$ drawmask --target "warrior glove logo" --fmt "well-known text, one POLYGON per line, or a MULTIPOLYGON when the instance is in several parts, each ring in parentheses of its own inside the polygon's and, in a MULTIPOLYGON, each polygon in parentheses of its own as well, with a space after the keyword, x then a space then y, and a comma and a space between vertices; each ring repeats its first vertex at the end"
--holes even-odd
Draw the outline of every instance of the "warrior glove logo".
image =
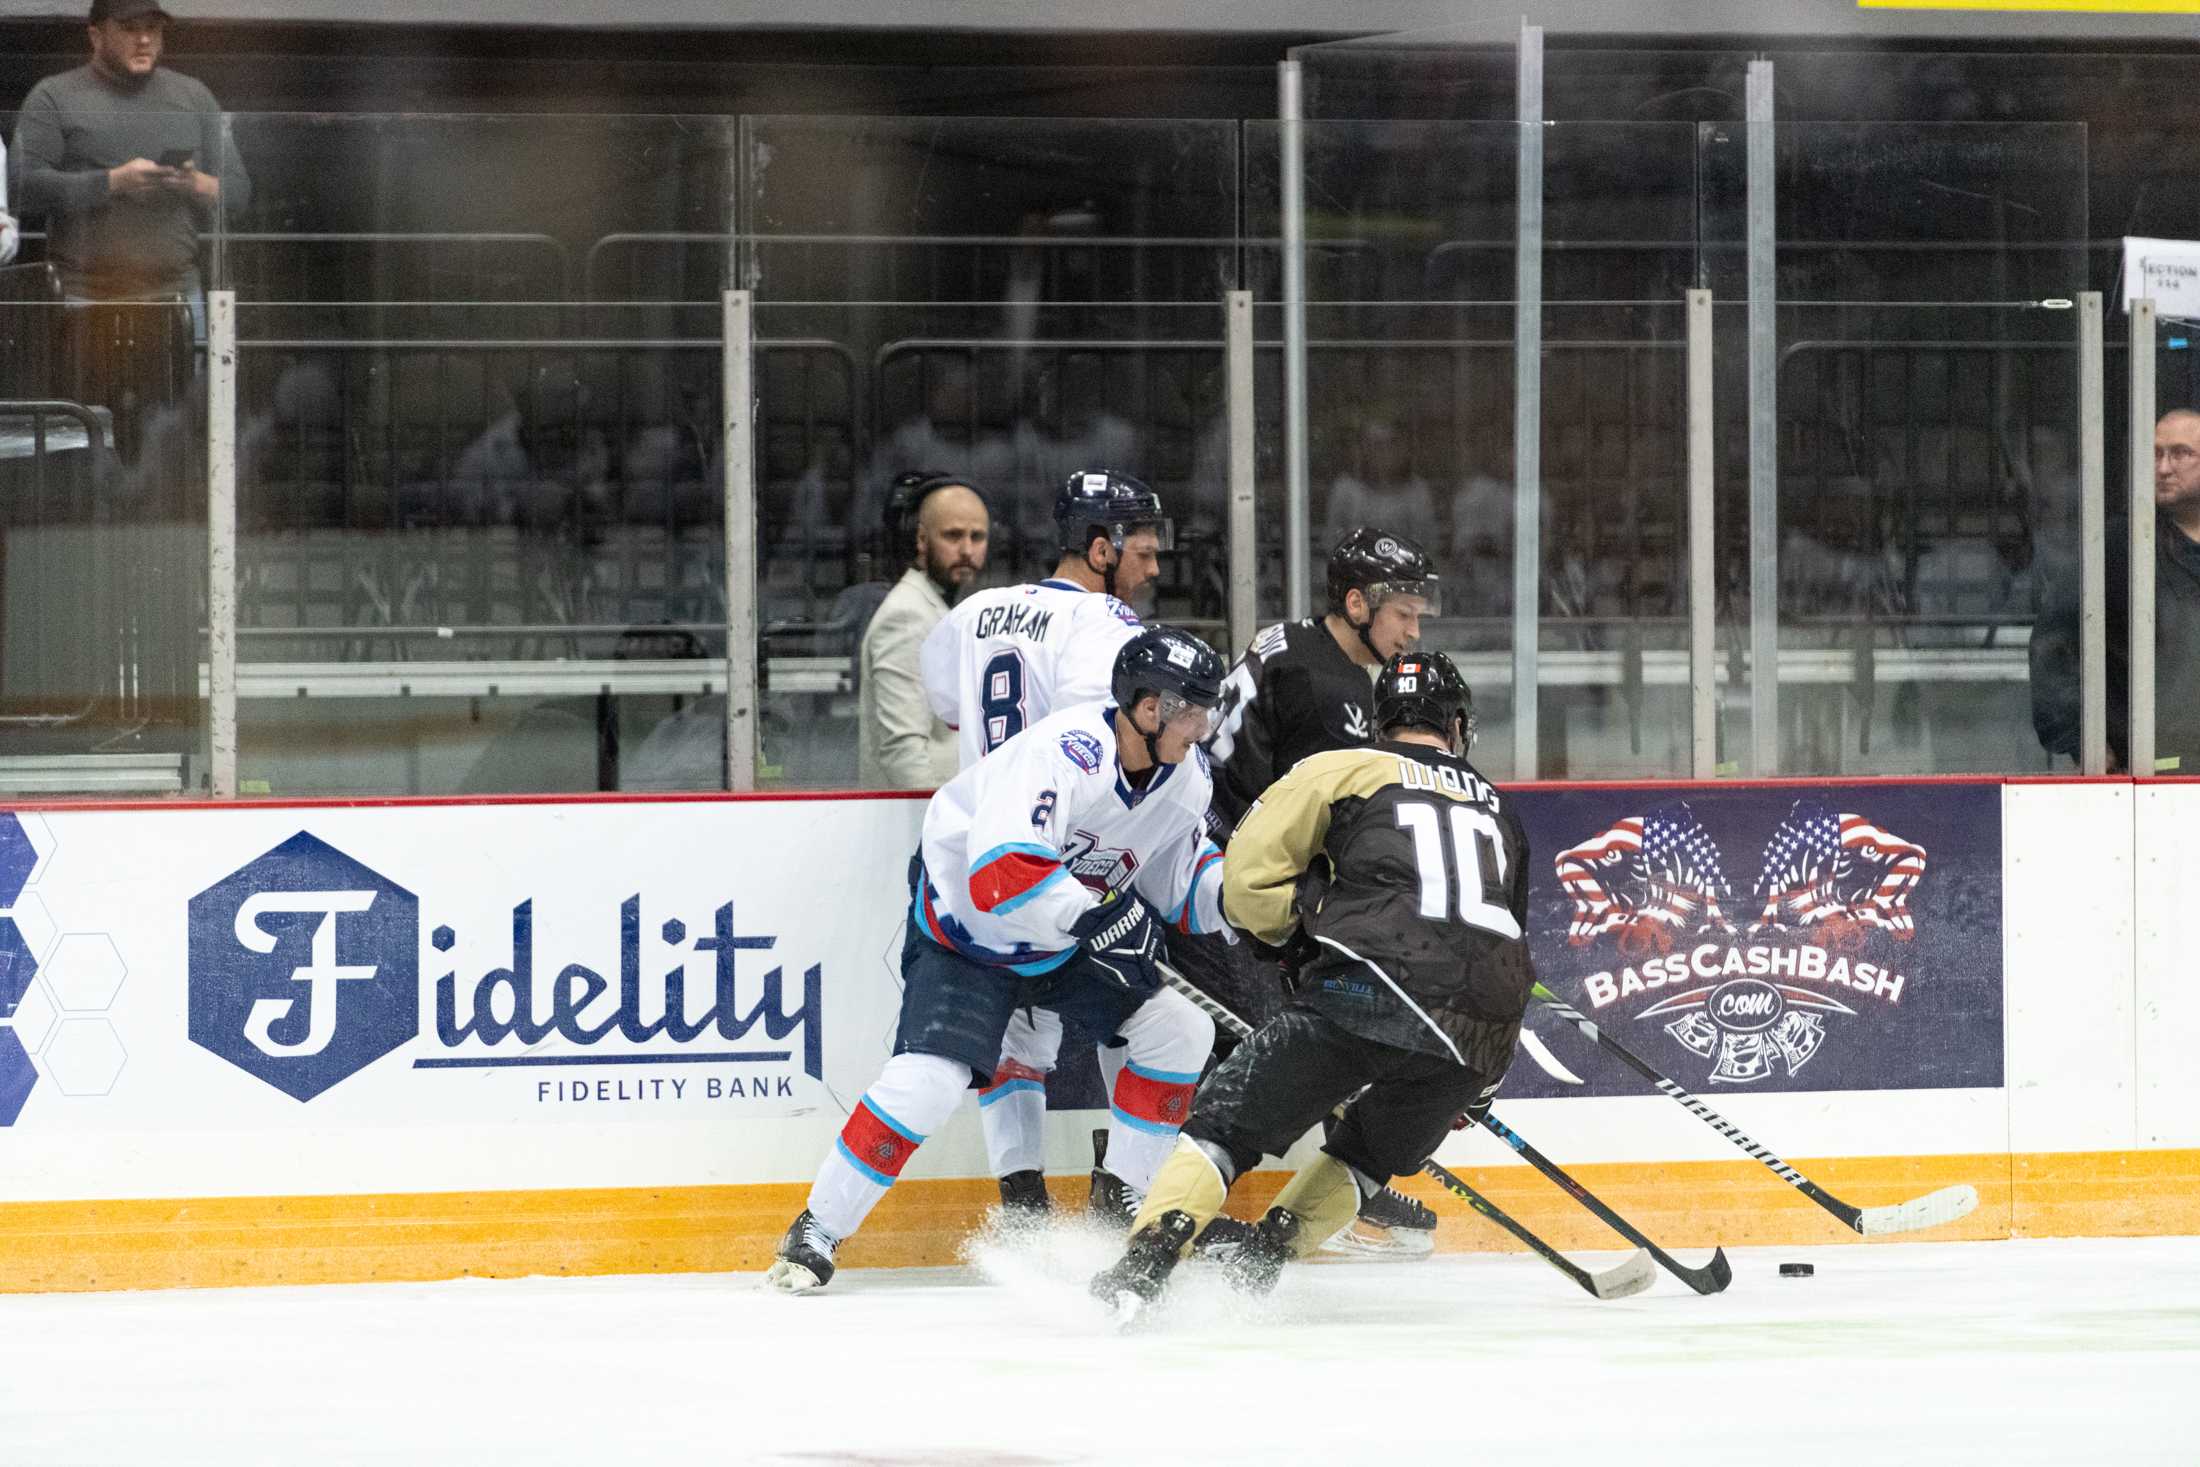
POLYGON ((419 1016, 419 907, 413 894, 303 831, 191 899, 189 927, 189 1031, 191 1040, 302 1102, 313 1097, 416 1036, 419 1016))

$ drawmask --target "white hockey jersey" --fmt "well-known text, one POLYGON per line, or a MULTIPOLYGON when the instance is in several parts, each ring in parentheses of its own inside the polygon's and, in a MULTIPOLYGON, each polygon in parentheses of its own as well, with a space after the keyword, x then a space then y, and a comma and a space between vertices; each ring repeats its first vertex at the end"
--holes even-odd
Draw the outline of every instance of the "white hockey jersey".
POLYGON ((941 720, 957 730, 960 767, 965 770, 1023 730, 1062 708, 1110 696, 1113 665, 1120 649, 1142 626, 1136 613, 1115 597, 1085 590, 1070 581, 1050 580, 983 591, 965 599, 929 633, 920 653, 921 674, 932 709, 941 720))
POLYGON ((1131 788, 1117 761, 1112 704, 1088 701, 1041 720, 938 790, 927 808, 921 848, 923 866, 912 917, 935 941, 969 958, 1033 975, 1067 962, 1076 948, 1070 929, 1106 891, 1130 886, 1179 931, 1207 934, 1221 930, 1222 853, 1203 833, 1212 784, 1205 756, 1197 747, 1182 764, 1160 766, 1142 791, 1131 788))

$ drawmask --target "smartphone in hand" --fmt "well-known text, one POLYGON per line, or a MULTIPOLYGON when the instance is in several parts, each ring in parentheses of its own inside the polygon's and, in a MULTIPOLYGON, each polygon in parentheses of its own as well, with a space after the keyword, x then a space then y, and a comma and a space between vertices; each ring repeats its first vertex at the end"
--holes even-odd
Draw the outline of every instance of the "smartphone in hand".
POLYGON ((182 170, 192 167, 195 162, 195 153, 188 149, 171 149, 162 152, 156 161, 163 168, 174 170, 182 170))

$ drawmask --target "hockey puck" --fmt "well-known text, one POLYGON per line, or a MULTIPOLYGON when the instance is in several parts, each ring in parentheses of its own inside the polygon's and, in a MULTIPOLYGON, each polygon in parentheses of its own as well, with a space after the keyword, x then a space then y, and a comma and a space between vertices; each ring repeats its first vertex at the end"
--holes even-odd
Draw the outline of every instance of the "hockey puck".
POLYGON ((1814 1276, 1814 1265, 1807 1263, 1792 1262, 1780 1264, 1778 1268, 1779 1276, 1786 1278, 1806 1278, 1814 1276))

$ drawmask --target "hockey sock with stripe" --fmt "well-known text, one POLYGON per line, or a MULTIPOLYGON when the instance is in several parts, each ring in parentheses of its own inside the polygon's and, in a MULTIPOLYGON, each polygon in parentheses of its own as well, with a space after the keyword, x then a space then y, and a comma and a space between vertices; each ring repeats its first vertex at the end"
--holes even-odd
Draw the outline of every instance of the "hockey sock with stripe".
POLYGON ((972 1076, 968 1065, 932 1055, 903 1054, 892 1057, 850 1116, 822 1162, 808 1200, 808 1209, 825 1230, 842 1241, 853 1234, 894 1182, 922 1142, 952 1114, 972 1076))

